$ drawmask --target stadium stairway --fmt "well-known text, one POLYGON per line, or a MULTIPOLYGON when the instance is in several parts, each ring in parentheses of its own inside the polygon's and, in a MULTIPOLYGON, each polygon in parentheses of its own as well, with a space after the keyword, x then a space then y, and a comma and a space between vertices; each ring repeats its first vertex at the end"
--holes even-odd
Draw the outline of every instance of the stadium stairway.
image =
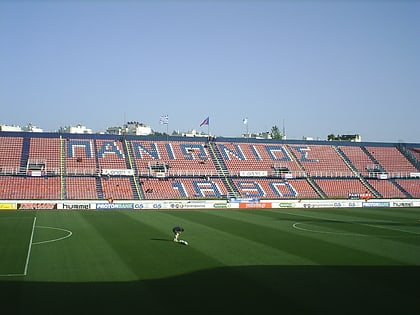
POLYGON ((98 198, 103 199, 104 197, 104 195, 101 182, 101 171, 99 166, 99 162, 98 155, 95 153, 98 152, 98 148, 97 146, 96 139, 94 139, 93 143, 94 147, 95 157, 96 168, 98 171, 99 172, 95 182, 96 182, 96 187, 98 198))
POLYGON ((340 157, 346 164, 355 176, 359 179, 369 192, 373 194, 376 198, 381 198, 382 196, 379 192, 362 177, 359 172, 350 160, 340 148, 336 146, 332 146, 333 148, 337 153, 340 157))
POLYGON ((96 177, 96 188, 98 196, 99 199, 103 199, 104 197, 101 181, 101 179, 98 175, 98 177, 96 177))
POLYGON ((97 145, 96 140, 95 138, 93 142, 94 147, 95 157, 96 169, 99 170, 100 173, 99 159, 98 156, 97 151, 98 153, 98 149, 97 145))
POLYGON ((126 157, 126 162, 127 168, 133 170, 133 175, 130 179, 130 183, 133 193, 135 199, 145 199, 144 193, 140 187, 138 180, 138 177, 135 175, 139 172, 137 172, 136 163, 134 163, 134 158, 131 143, 124 138, 123 139, 123 143, 124 153, 126 157))
POLYGON ((136 177, 134 174, 130 179, 130 185, 132 189, 133 193, 135 199, 145 199, 144 196, 140 197, 140 193, 141 191, 138 186, 139 186, 137 182, 136 177))
POLYGON ((28 137, 23 137, 22 150, 21 154, 20 167, 20 172, 25 172, 26 170, 29 158, 30 144, 30 138, 28 137))
POLYGON ((210 155, 217 170, 219 175, 220 175, 223 183, 227 189, 228 193, 228 196, 240 197, 240 193, 236 186, 233 182, 231 178, 229 176, 229 172, 220 152, 218 149, 216 144, 212 141, 208 141, 208 146, 210 155))
POLYGON ((416 169, 420 171, 420 161, 418 160, 417 159, 411 151, 407 149, 407 148, 404 144, 400 143, 396 145, 396 147, 416 169))
POLYGON ((409 198, 413 198, 413 196, 405 189, 394 179, 389 180, 401 191, 409 198))
POLYGON ((64 141, 61 135, 61 133, 59 137, 60 141, 60 191, 60 195, 62 200, 63 200, 67 199, 66 188, 66 174, 65 170, 67 169, 66 164, 66 148, 64 144, 64 141))
POLYGON ((371 159, 373 163, 379 167, 379 170, 385 172, 385 171, 383 167, 379 162, 369 151, 365 146, 362 146, 360 147, 363 152, 371 159))

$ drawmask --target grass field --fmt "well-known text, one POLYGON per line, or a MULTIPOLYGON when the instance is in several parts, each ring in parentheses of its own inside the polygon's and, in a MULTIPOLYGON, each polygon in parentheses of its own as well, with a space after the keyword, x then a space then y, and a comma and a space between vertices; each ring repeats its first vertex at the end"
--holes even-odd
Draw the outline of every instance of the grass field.
POLYGON ((363 209, 272 210, 104 211, 0 211, 0 297, 2 314, 164 314, 177 312, 192 314, 417 314, 420 306, 420 208, 378 209, 363 209), (190 242, 188 247, 173 242, 171 228, 178 224, 186 228, 182 238, 190 242))

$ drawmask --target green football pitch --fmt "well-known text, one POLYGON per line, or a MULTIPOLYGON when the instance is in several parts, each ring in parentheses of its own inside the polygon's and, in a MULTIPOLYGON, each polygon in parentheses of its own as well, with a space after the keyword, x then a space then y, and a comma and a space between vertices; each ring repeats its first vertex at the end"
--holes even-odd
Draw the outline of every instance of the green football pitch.
POLYGON ((349 209, 213 210, 159 211, 0 211, 0 305, 3 314, 163 314, 176 312, 190 314, 416 314, 420 308, 420 208, 353 208, 349 209), (180 237, 189 242, 188 246, 173 242, 172 227, 179 225, 186 230, 180 237))

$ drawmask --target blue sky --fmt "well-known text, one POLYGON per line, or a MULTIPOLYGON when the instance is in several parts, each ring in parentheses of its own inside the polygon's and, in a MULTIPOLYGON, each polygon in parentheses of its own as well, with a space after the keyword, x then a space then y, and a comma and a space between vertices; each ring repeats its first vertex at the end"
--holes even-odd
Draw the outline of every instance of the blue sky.
POLYGON ((195 130, 207 132, 207 126, 199 127, 203 118, 210 117, 210 132, 218 136, 238 136, 246 131, 242 119, 247 117, 249 132, 269 131, 275 124, 282 130, 284 120, 287 139, 300 139, 304 136, 326 139, 328 134, 361 134, 363 141, 404 142, 420 142, 419 122, 420 114, 420 1, 256 1, 191 1, 132 1, 16 1, 0 0, 0 124, 25 125, 30 122, 48 131, 54 131, 63 126, 82 124, 96 131, 103 131, 110 126, 122 125, 124 120, 148 123, 155 131, 167 131, 159 122, 160 115, 169 115, 169 130, 195 130))

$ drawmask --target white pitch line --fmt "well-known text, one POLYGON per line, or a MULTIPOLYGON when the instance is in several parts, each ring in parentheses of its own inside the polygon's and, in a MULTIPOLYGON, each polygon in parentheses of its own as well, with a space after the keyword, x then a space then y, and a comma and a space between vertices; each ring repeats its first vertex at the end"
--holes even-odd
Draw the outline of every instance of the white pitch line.
POLYGON ((68 230, 59 228, 44 226, 37 226, 37 228, 51 229, 56 230, 63 231, 67 233, 69 233, 68 234, 62 237, 54 239, 42 241, 34 242, 33 245, 43 244, 63 240, 71 236, 72 236, 72 232, 68 230))
POLYGON ((36 216, 33 223, 31 236, 29 246, 26 260, 24 273, 18 274, 0 274, 0 277, 9 277, 26 276, 29 263, 29 261, 32 245, 44 244, 47 243, 59 241, 65 239, 69 237, 73 234, 71 231, 64 229, 51 227, 43 226, 35 226, 36 222, 36 216), (35 227, 38 228, 52 229, 67 232, 68 234, 62 237, 55 239, 43 241, 35 242, 33 242, 33 238, 34 232, 35 227))
POLYGON ((407 233, 411 234, 420 235, 420 233, 415 232, 411 231, 404 230, 395 228, 386 227, 378 225, 367 224, 363 224, 361 225, 371 226, 369 227, 374 227, 378 228, 385 229, 407 233))
POLYGON ((29 243, 27 256, 25 265, 24 274, 22 275, 26 276, 27 274, 27 273, 29 262, 31 252, 32 244, 34 233, 36 221, 36 217, 34 217, 34 219, 32 229, 31 235, 29 243))
POLYGON ((341 232, 325 231, 319 230, 307 229, 297 226, 300 224, 306 224, 302 222, 297 222, 292 225, 295 229, 296 229, 308 232, 311 232, 325 234, 331 234, 338 235, 349 236, 366 237, 370 235, 361 234, 349 233, 341 232))
MULTIPOLYGON (((307 215, 294 213, 286 212, 284 212, 284 213, 297 216, 306 217, 322 220, 337 222, 349 223, 362 225, 377 228, 391 230, 406 233, 418 235, 420 235, 420 233, 399 229, 387 227, 384 226, 358 222, 341 220, 334 219, 322 218, 314 216, 307 215)), ((390 221, 384 221, 384 223, 398 223, 400 222, 390 221)))

